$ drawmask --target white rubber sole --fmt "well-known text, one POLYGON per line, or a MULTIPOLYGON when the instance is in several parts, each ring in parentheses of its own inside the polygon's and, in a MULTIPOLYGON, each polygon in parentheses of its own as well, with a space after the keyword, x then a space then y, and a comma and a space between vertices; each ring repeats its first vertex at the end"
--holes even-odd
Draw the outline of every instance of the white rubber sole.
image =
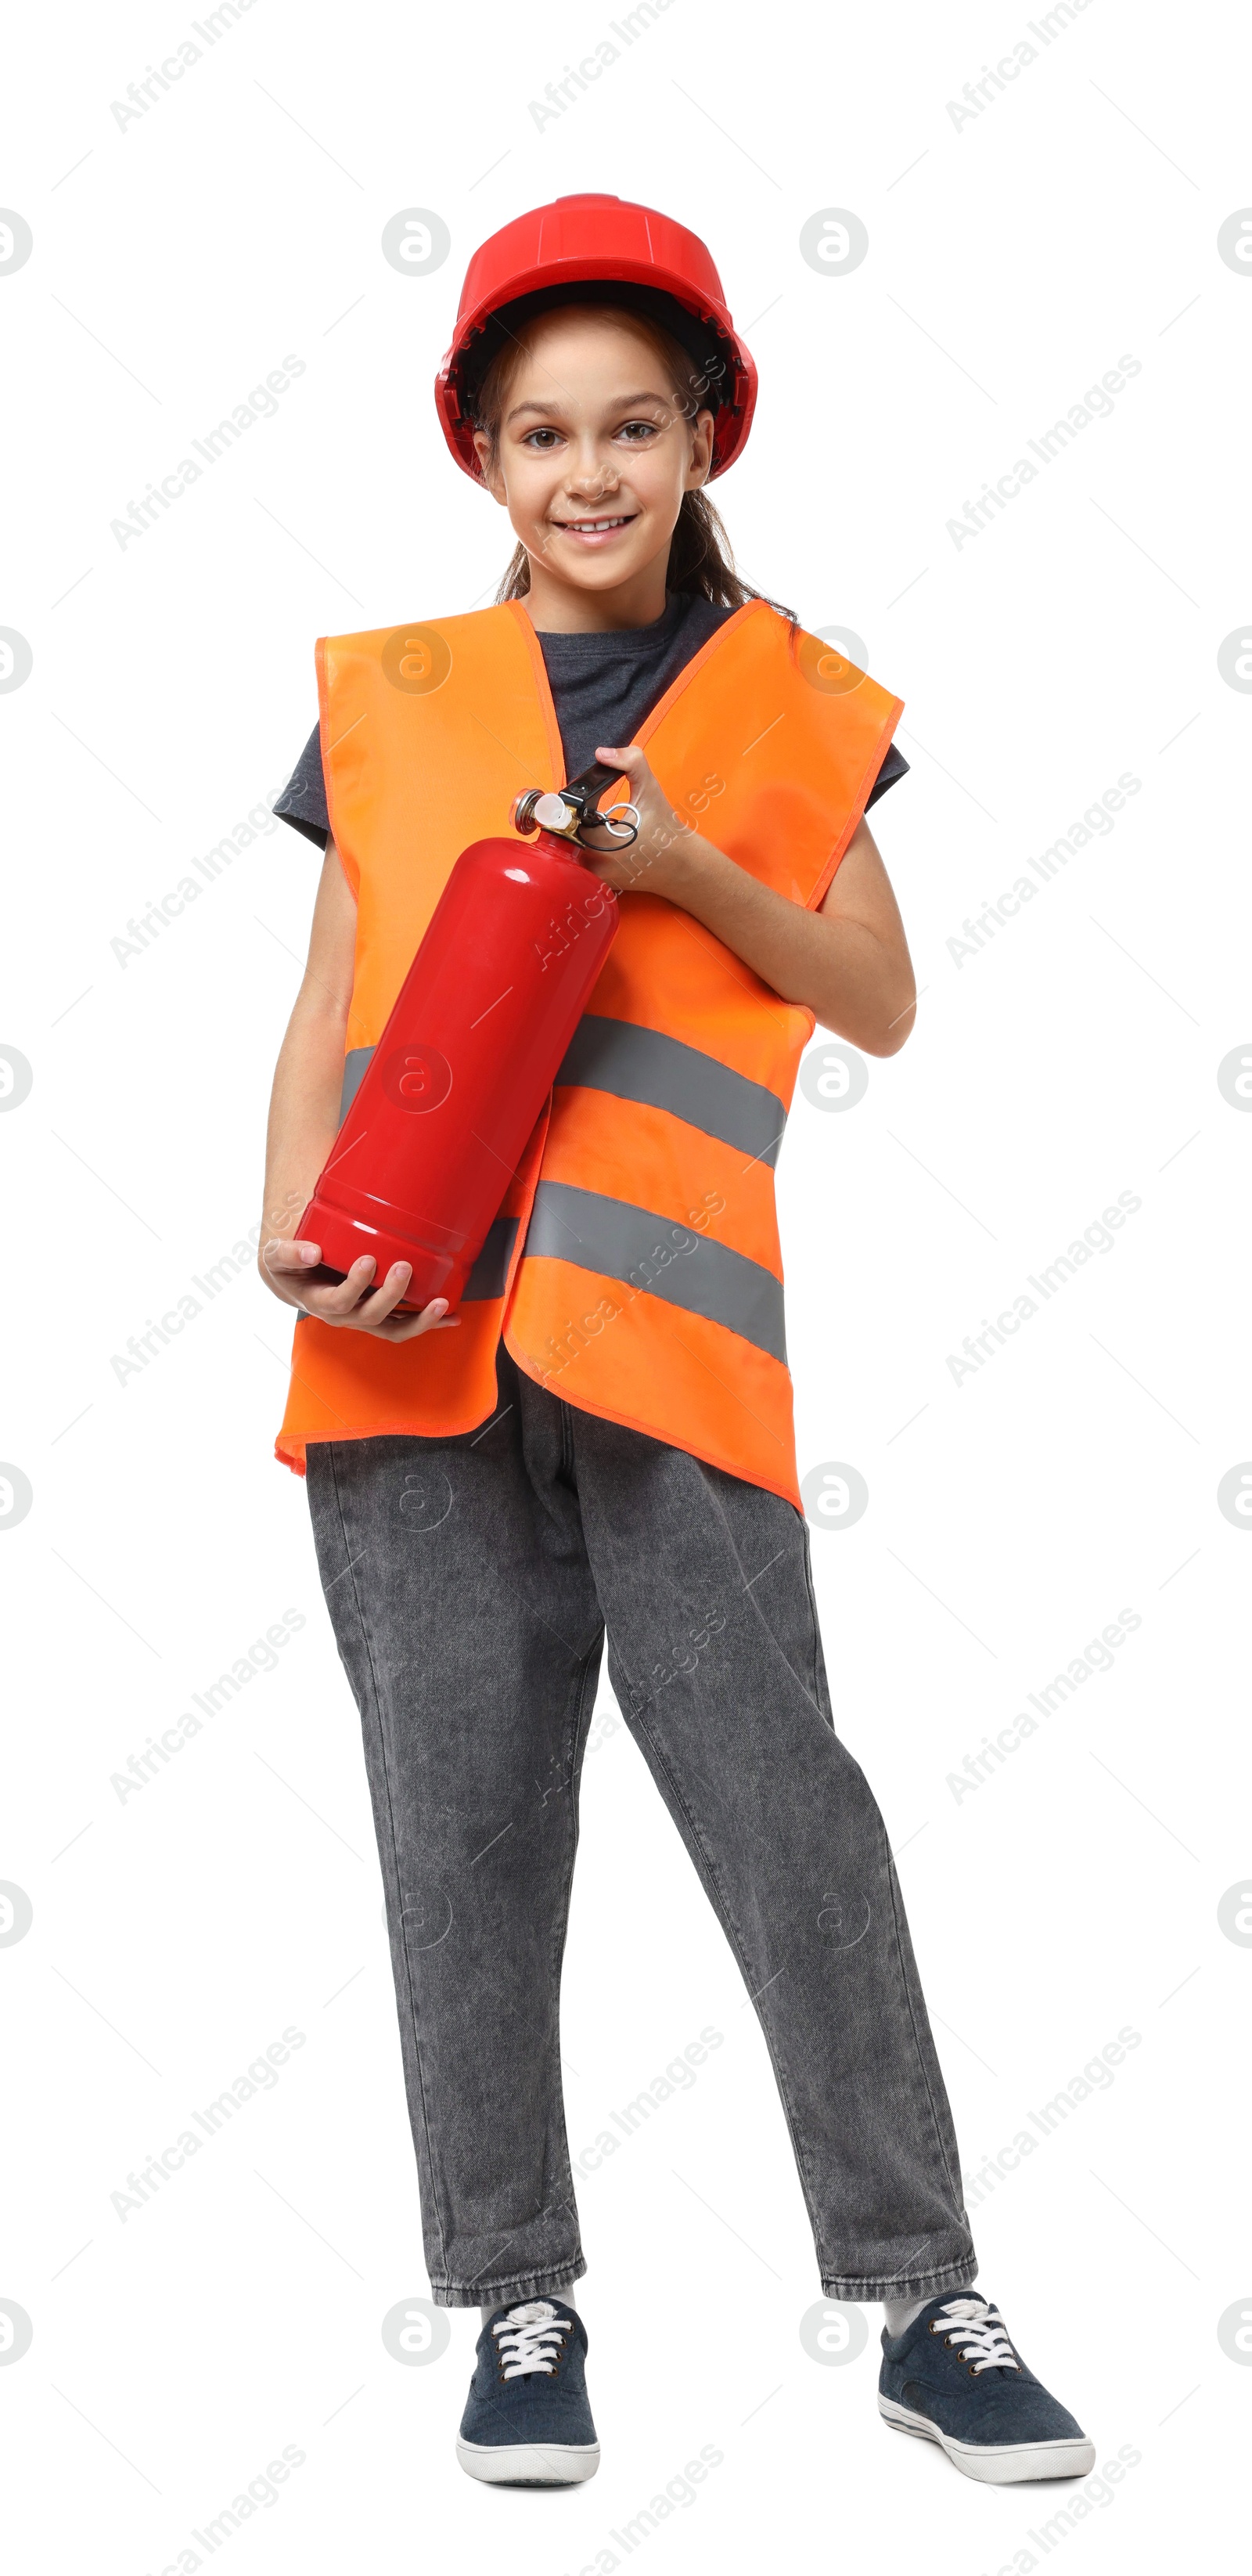
POLYGON ((483 2482, 519 2485, 570 2485, 588 2480, 597 2472, 600 2462, 599 2442, 583 2446, 548 2444, 510 2445, 477 2445, 458 2438, 456 2447, 459 2464, 472 2477, 483 2482))
POLYGON ((879 2394, 879 2413, 892 2428, 936 2442, 962 2473, 980 2482, 1000 2484, 1086 2476, 1095 2467, 1096 2447, 1089 2439, 1065 2439, 1021 2445, 980 2445, 964 2443, 944 2433, 934 2422, 879 2394))

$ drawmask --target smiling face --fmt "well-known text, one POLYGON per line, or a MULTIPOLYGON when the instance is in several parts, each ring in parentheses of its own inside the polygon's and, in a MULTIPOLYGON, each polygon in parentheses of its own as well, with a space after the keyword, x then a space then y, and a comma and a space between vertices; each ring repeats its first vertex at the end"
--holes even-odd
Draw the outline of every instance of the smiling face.
POLYGON ((531 588, 525 603, 536 627, 568 631, 646 624, 663 614, 669 547, 684 493, 705 483, 711 454, 713 417, 707 409, 685 418, 670 366, 647 326, 613 310, 564 307, 541 317, 527 334, 523 347, 504 371, 497 434, 476 430, 475 446, 488 490, 505 508, 530 561, 531 588))

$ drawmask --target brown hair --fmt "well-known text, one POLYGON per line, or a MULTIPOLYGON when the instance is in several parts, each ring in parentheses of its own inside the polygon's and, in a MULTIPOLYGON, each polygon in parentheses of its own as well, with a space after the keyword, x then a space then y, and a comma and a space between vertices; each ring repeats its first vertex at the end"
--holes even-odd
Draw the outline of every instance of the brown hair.
MULTIPOLYGON (((740 578, 723 520, 703 489, 684 492, 671 541, 666 574, 666 592, 698 596, 718 607, 735 609, 761 598, 795 628, 796 615, 740 578)), ((489 438, 489 464, 496 465, 500 427, 508 392, 529 344, 525 329, 495 353, 472 400, 473 426, 489 438)), ((679 412, 692 419, 701 407, 714 408, 705 400, 707 379, 694 374, 691 357, 674 336, 648 314, 628 310, 628 317, 653 343, 665 363, 679 412)), ((496 592, 497 605, 524 597, 530 589, 530 563, 526 548, 519 541, 496 592)), ((620 320, 623 307, 573 295, 561 302, 560 310, 574 307, 596 316, 620 320)))

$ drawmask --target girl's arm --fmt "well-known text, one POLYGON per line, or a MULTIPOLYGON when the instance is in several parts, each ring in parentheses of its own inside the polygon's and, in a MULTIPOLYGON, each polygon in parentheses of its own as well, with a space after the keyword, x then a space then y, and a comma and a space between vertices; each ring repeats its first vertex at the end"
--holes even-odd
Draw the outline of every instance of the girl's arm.
POLYGON ((263 1232, 269 1231, 258 1256, 259 1273, 279 1299, 332 1324, 377 1333, 390 1340, 406 1340, 441 1323, 447 1316, 447 1300, 434 1300, 418 1316, 395 1318, 391 1313, 409 1283, 410 1265, 397 1263, 374 1294, 364 1298, 376 1265, 369 1256, 356 1261, 342 1285, 314 1285, 307 1273, 321 1258, 319 1245, 292 1240, 338 1131, 346 1035, 354 978, 356 906, 333 840, 329 842, 314 911, 307 964, 276 1066, 268 1123, 263 1232))
POLYGON ((903 1045, 913 1025, 917 991, 901 917, 879 851, 862 819, 819 909, 814 913, 760 883, 675 815, 638 747, 598 747, 596 757, 617 767, 630 782, 630 795, 642 818, 636 844, 613 859, 599 859, 596 873, 620 890, 654 891, 687 910, 783 998, 811 1009, 819 1023, 875 1056, 891 1056, 903 1045))

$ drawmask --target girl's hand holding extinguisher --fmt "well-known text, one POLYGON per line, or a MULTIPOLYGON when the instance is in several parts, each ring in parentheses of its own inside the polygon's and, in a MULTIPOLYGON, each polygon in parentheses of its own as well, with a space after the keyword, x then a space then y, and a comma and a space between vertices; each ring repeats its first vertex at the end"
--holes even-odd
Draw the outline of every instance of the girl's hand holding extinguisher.
MULTIPOLYGON (((682 908, 749 967, 781 998, 811 1009, 816 1020, 876 1055, 894 1054, 909 1032, 916 996, 898 909, 875 844, 864 821, 860 822, 822 905, 815 911, 789 900, 735 863, 670 803, 639 746, 597 746, 596 759, 628 781, 628 797, 640 820, 633 841, 626 847, 596 849, 588 827, 580 838, 591 869, 614 890, 660 896, 682 908)), ((710 774, 692 793, 692 807, 715 806, 725 780, 710 774)))
POLYGON ((404 1297, 411 1275, 411 1264, 394 1263, 373 1295, 367 1296, 376 1266, 372 1256, 361 1256, 339 1284, 309 1285, 308 1271, 321 1262, 321 1248, 315 1244, 275 1239, 265 1245, 262 1256, 271 1287, 287 1303, 331 1325, 369 1333, 393 1342, 406 1341, 435 1328, 459 1326, 460 1317, 449 1315, 447 1299, 432 1300, 418 1315, 397 1315, 393 1311, 404 1297))

